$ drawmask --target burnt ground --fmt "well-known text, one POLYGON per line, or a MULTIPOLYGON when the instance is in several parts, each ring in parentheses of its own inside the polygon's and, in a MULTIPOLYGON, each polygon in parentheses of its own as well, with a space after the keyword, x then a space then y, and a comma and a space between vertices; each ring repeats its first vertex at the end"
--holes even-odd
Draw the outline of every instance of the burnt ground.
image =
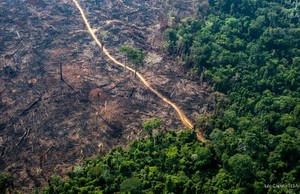
MULTIPOLYGON (((125 145, 133 139, 142 138, 147 135, 142 129, 142 123, 149 118, 157 117, 165 122, 161 130, 170 128, 179 129, 183 127, 175 111, 143 86, 134 75, 116 66, 104 56, 86 31, 78 10, 69 0, 50 0, 46 1, 38 0, 8 0, 0 2, 0 137, 0 172, 10 172, 15 178, 15 189, 24 193, 30 193, 33 188, 45 185, 50 176, 55 174, 65 176, 71 165, 80 165, 84 158, 100 155, 118 145, 125 145), (60 79, 59 69, 62 64, 63 80, 60 79)), ((210 93, 209 87, 204 83, 200 83, 181 67, 176 60, 164 54, 162 45, 164 45, 162 31, 173 24, 168 15, 171 12, 176 13, 179 19, 184 17, 193 16, 195 6, 194 1, 175 0, 169 2, 158 0, 119 0, 115 1, 104 0, 100 1, 80 2, 86 13, 92 27, 98 29, 97 34, 111 53, 122 62, 127 62, 117 50, 121 45, 128 44, 148 52, 148 56, 144 67, 138 69, 155 88, 182 108, 190 119, 195 121, 200 114, 205 114, 212 109, 206 100, 210 93)))

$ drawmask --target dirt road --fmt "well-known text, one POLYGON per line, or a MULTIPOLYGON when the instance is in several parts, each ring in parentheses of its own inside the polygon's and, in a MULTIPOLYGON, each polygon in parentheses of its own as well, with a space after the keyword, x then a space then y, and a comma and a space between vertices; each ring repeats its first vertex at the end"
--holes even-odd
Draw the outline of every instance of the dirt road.
MULTIPOLYGON (((83 9, 77 1, 78 0, 73 0, 74 3, 80 12, 80 13, 89 33, 97 44, 102 50, 105 55, 116 64, 134 73, 136 73, 137 76, 144 85, 155 94, 165 102, 173 107, 178 114, 182 122, 187 128, 192 129, 194 125, 192 123, 187 117, 181 109, 174 103, 152 87, 150 83, 144 78, 142 74, 138 72, 134 69, 128 66, 127 66, 120 62, 115 59, 103 45, 99 40, 95 34, 96 29, 92 29, 83 9)), ((199 141, 205 142, 204 138, 200 132, 198 132, 197 136, 199 141)))

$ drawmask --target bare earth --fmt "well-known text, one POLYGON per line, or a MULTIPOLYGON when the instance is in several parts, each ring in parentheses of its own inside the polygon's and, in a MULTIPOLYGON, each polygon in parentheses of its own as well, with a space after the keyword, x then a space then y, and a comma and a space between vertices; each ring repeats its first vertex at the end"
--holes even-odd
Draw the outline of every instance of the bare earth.
MULTIPOLYGON (((146 89, 132 73, 116 66, 106 58, 88 34, 78 11, 71 1, 63 1, 49 0, 44 2, 40 0, 19 0, 9 1, 0 2, 0 140, 0 172, 9 172, 16 178, 15 184, 16 190, 29 194, 33 188, 45 185, 50 176, 54 174, 64 176, 72 165, 81 165, 83 158, 101 155, 117 145, 126 145, 129 141, 139 138, 143 138, 147 135, 142 129, 142 123, 149 118, 157 117, 165 122, 162 130, 172 128, 179 130, 183 126, 174 109, 160 99, 150 91, 146 89), (59 64, 62 64, 64 82, 60 80, 59 69, 59 64)), ((121 45, 128 44, 148 52, 148 57, 144 67, 138 69, 152 85, 157 90, 177 104, 193 122, 201 114, 208 113, 211 109, 205 98, 210 94, 210 90, 205 83, 199 84, 195 78, 178 65, 177 60, 167 56, 163 51, 163 40, 162 29, 173 24, 168 15, 171 11, 177 13, 181 17, 193 16, 193 1, 178 0, 169 2, 157 0, 122 0, 116 1, 105 0, 101 1, 79 2, 85 10, 93 28, 98 29, 96 33, 110 53, 120 61, 127 63, 118 50, 121 45)))

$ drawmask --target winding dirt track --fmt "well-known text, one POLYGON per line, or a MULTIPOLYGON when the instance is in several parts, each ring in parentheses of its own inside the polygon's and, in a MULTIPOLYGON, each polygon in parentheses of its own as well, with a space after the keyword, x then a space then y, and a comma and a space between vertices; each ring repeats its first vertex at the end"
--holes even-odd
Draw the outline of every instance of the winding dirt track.
MULTIPOLYGON (((138 72, 137 72, 132 68, 127 66, 120 62, 115 59, 103 45, 99 40, 95 34, 96 29, 92 29, 88 20, 86 17, 84 12, 77 0, 72 0, 80 12, 83 20, 89 32, 94 40, 97 44, 102 50, 105 55, 116 64, 134 73, 136 73, 137 76, 144 85, 155 94, 164 101, 175 109, 179 116, 184 126, 190 129, 192 129, 194 126, 181 109, 174 103, 160 93, 152 87, 148 81, 138 72)), ((199 131, 197 135, 199 141, 204 142, 206 141, 203 137, 199 131)))

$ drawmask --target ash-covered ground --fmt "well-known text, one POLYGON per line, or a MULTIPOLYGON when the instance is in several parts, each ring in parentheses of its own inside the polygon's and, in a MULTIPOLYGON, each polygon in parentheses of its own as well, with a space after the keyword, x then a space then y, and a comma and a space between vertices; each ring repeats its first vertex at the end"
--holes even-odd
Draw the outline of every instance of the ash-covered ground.
MULTIPOLYGON (((183 127, 175 110, 145 88, 133 74, 116 66, 103 55, 100 48, 94 43, 86 30, 79 12, 70 0, 12 0, 5 0, 0 2, 0 139, 0 172, 8 172, 14 176, 15 189, 24 193, 30 193, 33 188, 40 187, 46 184, 49 177, 55 174, 65 176, 72 165, 80 165, 84 158, 98 156, 118 145, 125 145, 133 139, 144 138, 147 134, 142 129, 142 123, 150 118, 156 117, 164 121, 164 125, 161 130, 165 130, 169 128, 179 129, 183 127), (62 81, 60 75, 60 64, 62 68, 62 81)), ((173 59, 164 53, 164 39, 163 32, 168 26, 172 26, 176 21, 170 19, 169 14, 174 12, 179 18, 192 17, 196 8, 196 1, 177 0, 173 1, 151 0, 99 0, 97 1, 80 1, 81 6, 86 10, 87 16, 93 28, 97 30, 97 35, 115 58, 130 65, 118 51, 119 47, 126 44, 145 51, 148 55, 144 66, 138 69, 155 88, 182 108, 190 119, 195 121, 199 115, 209 112, 211 108, 205 98, 210 95, 210 90, 205 83, 200 83, 173 59)))

